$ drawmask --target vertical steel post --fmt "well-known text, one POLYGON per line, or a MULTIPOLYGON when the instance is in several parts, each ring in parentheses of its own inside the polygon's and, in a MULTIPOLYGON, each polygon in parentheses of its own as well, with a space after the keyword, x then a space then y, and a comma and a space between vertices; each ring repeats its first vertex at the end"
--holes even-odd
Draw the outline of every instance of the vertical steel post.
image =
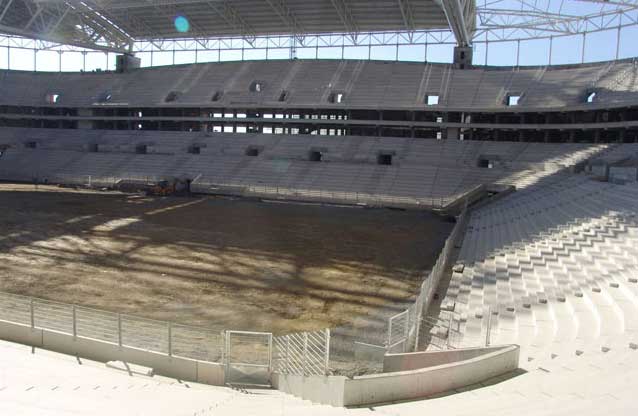
POLYGON ((117 314, 118 334, 118 346, 121 348, 123 344, 122 339, 122 323, 121 314, 119 313, 117 314))
POLYGON ((290 374, 290 361, 289 357, 290 351, 289 346, 290 348, 290 337, 291 336, 287 335, 285 336, 286 342, 285 362, 285 368, 286 374, 290 374))
POLYGON ((72 307, 72 334, 74 339, 77 338, 77 326, 76 311, 76 307, 74 304, 72 307))
POLYGON ((450 341, 452 332, 453 316, 451 313, 448 325, 448 332, 446 344, 447 349, 449 349, 450 345, 450 341))
POLYGON ((492 308, 490 305, 487 309, 487 332, 485 335, 485 346, 488 347, 490 346, 490 332, 492 332, 492 308))
POLYGON ((306 376, 307 357, 308 345, 308 333, 304 331, 303 357, 302 355, 302 376, 306 376))
POLYGON ((410 327, 410 310, 409 308, 405 311, 406 315, 404 327, 404 332, 403 351, 404 353, 407 352, 408 343, 410 327))
POLYGON ((170 322, 168 322, 167 330, 168 342, 168 356, 171 357, 172 357, 172 323, 170 322))
POLYGON ((31 328, 34 329, 35 327, 35 317, 34 304, 34 300, 32 297, 30 300, 30 318, 31 328))
POLYGON ((224 331, 220 331, 220 340, 221 338, 220 347, 220 352, 221 360, 222 366, 224 362, 225 364, 225 333, 224 331))
POLYGON ((329 375, 329 371, 330 351, 330 329, 326 329, 325 332, 325 356, 324 373, 325 375, 329 375))
POLYGON ((272 372, 272 363, 273 343, 273 337, 271 332, 268 336, 269 359, 268 366, 268 371, 271 372, 272 372))
POLYGON ((622 13, 619 18, 620 19, 619 26, 617 30, 616 45, 615 59, 617 60, 619 59, 620 47, 621 35, 622 17, 622 13))

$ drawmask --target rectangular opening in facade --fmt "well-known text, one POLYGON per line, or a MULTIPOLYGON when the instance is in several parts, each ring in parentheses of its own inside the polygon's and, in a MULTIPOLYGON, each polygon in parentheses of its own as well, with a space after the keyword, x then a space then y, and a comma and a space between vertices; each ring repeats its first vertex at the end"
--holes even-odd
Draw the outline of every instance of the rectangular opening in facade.
POLYGON ((259 148, 254 146, 251 146, 246 149, 245 154, 246 156, 255 157, 259 156, 260 152, 260 150, 259 148))
POLYGON ((171 91, 167 96, 166 95, 165 102, 172 102, 176 101, 179 97, 179 93, 175 91, 171 91))
POLYGON ((147 150, 147 145, 136 145, 135 149, 135 153, 138 154, 147 154, 148 148, 147 150))
POLYGON ((480 168, 492 169, 493 168, 493 164, 489 159, 481 158, 479 160, 478 158, 477 166, 480 168))
POLYGON ((250 86, 249 88, 250 92, 262 93, 264 87, 264 83, 261 81, 253 81, 250 86))
POLYGON ((334 92, 330 94, 328 100, 331 103, 343 103, 345 97, 343 92, 334 92))
POLYGON ((313 150, 309 152, 309 161, 314 162, 321 162, 323 158, 323 154, 321 151, 315 150, 313 150))
POLYGON ((89 144, 88 147, 88 152, 93 153, 98 153, 99 151, 99 145, 97 144, 89 144))
POLYGON ((393 158, 393 154, 389 153, 379 153, 377 157, 377 164, 382 165, 388 165, 386 166, 392 165, 393 158))
POLYGON ((25 148, 32 149, 36 149, 37 147, 37 142, 33 141, 30 141, 25 143, 25 148))
POLYGON ((47 94, 46 97, 46 102, 49 104, 55 104, 59 103, 60 99, 60 95, 58 94, 53 93, 51 94, 47 94))
POLYGON ((431 106, 438 105, 439 103, 439 95, 427 95, 426 98, 426 105, 431 106))
POLYGON ((521 96, 519 95, 509 95, 507 96, 506 105, 509 106, 518 106, 521 96))
POLYGON ((201 147, 198 145, 190 145, 188 149, 188 153, 193 154, 197 154, 195 155, 201 154, 201 147))
POLYGON ((217 91, 213 96, 211 100, 211 101, 215 102, 220 101, 223 96, 223 92, 221 91, 217 91))

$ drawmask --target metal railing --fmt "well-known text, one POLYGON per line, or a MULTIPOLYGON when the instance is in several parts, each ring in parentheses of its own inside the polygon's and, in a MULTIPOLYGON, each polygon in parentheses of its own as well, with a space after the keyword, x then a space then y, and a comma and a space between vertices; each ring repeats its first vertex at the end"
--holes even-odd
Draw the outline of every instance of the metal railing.
POLYGON ((225 364, 230 368, 253 367, 279 371, 286 374, 311 375, 324 375, 329 373, 330 330, 296 333, 275 337, 266 332, 222 331, 155 320, 23 296, 0 292, 0 320, 6 321, 45 330, 151 352, 164 355, 225 364))
POLYGON ((283 374, 292 374, 305 376, 318 375, 324 375, 329 373, 330 345, 330 329, 320 331, 306 332, 291 334, 282 336, 274 337, 275 354, 274 361, 274 366, 275 370, 283 374))
POLYGON ((425 208, 441 208, 448 204, 454 198, 423 198, 401 197, 364 193, 360 192, 330 191, 311 189, 289 188, 285 187, 252 185, 241 185, 214 183, 205 184, 201 182, 192 185, 194 190, 202 189, 213 190, 220 193, 228 193, 234 195, 268 198, 287 198, 321 202, 352 204, 363 204, 377 206, 422 206, 425 208))
POLYGON ((451 234, 446 241, 444 247, 431 271, 422 283, 419 293, 415 301, 408 309, 393 316, 388 319, 387 331, 388 331, 386 347, 389 352, 405 352, 417 350, 419 342, 423 315, 428 310, 440 281, 447 271, 449 267, 450 257, 455 246, 458 242, 468 221, 467 208, 466 204, 451 234))
POLYGON ((494 321, 491 307, 487 307, 484 313, 479 316, 474 316, 472 320, 472 324, 468 327, 465 320, 459 314, 453 313, 443 314, 438 317, 423 317, 421 324, 421 330, 423 331, 428 347, 440 350, 453 349, 457 348, 490 346, 492 337, 496 329, 493 325, 494 321))
POLYGON ((40 329, 57 332, 77 337, 91 339, 120 346, 129 347, 166 355, 211 362, 222 362, 223 333, 212 329, 181 325, 122 314, 5 293, 0 293, 0 319, 40 329))

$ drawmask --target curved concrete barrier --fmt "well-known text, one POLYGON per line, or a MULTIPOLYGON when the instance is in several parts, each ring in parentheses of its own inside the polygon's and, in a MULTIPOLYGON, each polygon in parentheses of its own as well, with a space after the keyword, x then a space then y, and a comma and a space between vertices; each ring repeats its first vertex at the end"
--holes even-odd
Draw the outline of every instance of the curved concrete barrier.
POLYGON ((509 373, 518 369, 520 348, 516 344, 483 348, 474 348, 435 352, 426 352, 386 355, 383 368, 388 371, 380 374, 361 376, 350 379, 339 376, 321 376, 305 377, 293 375, 274 374, 272 380, 273 387, 285 392, 317 403, 338 406, 358 406, 422 398, 476 384, 494 377, 509 373))

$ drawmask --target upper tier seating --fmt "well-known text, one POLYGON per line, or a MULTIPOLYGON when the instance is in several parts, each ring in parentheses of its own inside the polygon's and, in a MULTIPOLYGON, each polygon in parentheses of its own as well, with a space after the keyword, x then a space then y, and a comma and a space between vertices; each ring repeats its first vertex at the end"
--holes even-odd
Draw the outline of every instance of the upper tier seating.
POLYGON ((294 107, 327 107, 425 109, 426 95, 439 95, 439 107, 466 109, 504 109, 507 95, 520 95, 519 108, 561 108, 575 106, 603 107, 607 106, 634 105, 638 102, 638 62, 630 60, 573 66, 514 68, 477 67, 473 69, 457 70, 450 65, 376 61, 349 61, 294 60, 290 61, 255 61, 197 64, 139 69, 122 75, 110 72, 88 73, 38 73, 0 70, 0 105, 46 106, 48 94, 59 94, 58 107, 122 106, 147 107, 161 106, 238 107, 270 106, 275 108, 294 107), (584 104, 588 91, 596 91, 596 101, 591 104, 584 104), (343 103, 330 102, 333 91, 343 94, 343 103), (260 82, 260 92, 250 87, 260 82), (171 92, 174 99, 166 101, 171 92), (109 94, 108 102, 102 100, 109 94))

